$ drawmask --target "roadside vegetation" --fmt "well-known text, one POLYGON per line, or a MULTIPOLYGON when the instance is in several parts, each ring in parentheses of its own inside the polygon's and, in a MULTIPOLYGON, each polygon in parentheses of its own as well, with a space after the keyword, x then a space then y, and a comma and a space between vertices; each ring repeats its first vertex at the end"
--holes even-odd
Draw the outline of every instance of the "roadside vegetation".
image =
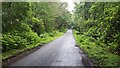
POLYGON ((120 6, 119 2, 85 2, 75 3, 75 7, 74 14, 72 14, 65 8, 69 5, 68 4, 63 2, 3 2, 2 5, 2 55, 0 55, 3 59, 5 59, 11 56, 21 52, 24 52, 25 50, 34 48, 38 46, 41 46, 57 38, 63 34, 67 29, 68 28, 72 28, 72 26, 74 30, 74 34, 77 44, 79 44, 80 48, 84 50, 88 56, 92 61, 95 65, 110 66, 120 66, 120 6))
POLYGON ((110 66, 120 66, 120 6, 119 2, 95 2, 97 3, 91 2, 81 2, 83 3, 76 4, 74 14, 74 22, 75 20, 74 27, 75 30, 74 33, 77 44, 79 44, 80 48, 84 50, 87 53, 88 57, 92 59, 92 61, 95 65, 110 66))
POLYGON ((101 66, 99 65, 106 66, 119 66, 120 62, 120 56, 116 55, 117 54, 111 53, 111 52, 108 47, 104 47, 105 45, 106 44, 102 43, 99 41, 89 36, 83 35, 84 34, 79 34, 76 32, 74 32, 74 34, 76 41, 79 46, 88 56, 91 60, 93 64, 93 65, 97 65, 101 66))
MULTIPOLYGON (((63 32, 58 32, 58 31, 55 31, 51 33, 44 33, 44 34, 41 34, 41 36, 40 37, 38 37, 37 41, 31 44, 26 44, 26 47, 23 48, 12 48, 10 50, 7 51, 2 53, 2 58, 5 62, 9 57, 11 57, 11 56, 17 56, 20 53, 21 54, 22 52, 25 52, 27 50, 27 51, 38 46, 42 46, 56 39, 59 37, 63 34, 63 32), (11 50, 12 49, 12 50, 11 50)), ((25 43, 28 43, 28 42, 25 42, 25 43)), ((14 43, 13 43, 14 44, 14 43)), ((22 45, 21 45, 22 46, 22 45)))
POLYGON ((39 45, 41 45, 49 42, 57 38, 63 34, 64 31, 65 33, 67 26, 71 23, 70 20, 71 14, 65 8, 67 7, 67 3, 52 2, 48 3, 50 2, 3 2, 2 5, 2 59, 5 59, 17 53, 19 53, 26 50, 26 49, 30 49, 35 47, 39 45))

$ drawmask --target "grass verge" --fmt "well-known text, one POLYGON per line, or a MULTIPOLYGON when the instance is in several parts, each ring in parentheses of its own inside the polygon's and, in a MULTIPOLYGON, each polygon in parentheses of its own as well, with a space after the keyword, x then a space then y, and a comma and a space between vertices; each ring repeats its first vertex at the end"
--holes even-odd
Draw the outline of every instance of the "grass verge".
POLYGON ((54 40, 59 37, 64 33, 56 31, 54 32, 41 34, 40 36, 40 40, 39 38, 38 41, 36 43, 28 45, 26 48, 16 49, 10 50, 1 54, 0 53, 0 57, 2 57, 2 60, 5 60, 10 57, 14 55, 16 55, 27 50, 34 48, 38 46, 41 46, 49 42, 54 40))
POLYGON ((78 34, 75 30, 74 33, 75 39, 80 48, 84 50, 87 54, 90 59, 92 60, 93 64, 101 66, 116 66, 120 67, 120 56, 116 55, 111 53, 107 47, 105 47, 105 44, 99 42, 93 38, 88 36, 82 35, 84 34, 78 34))

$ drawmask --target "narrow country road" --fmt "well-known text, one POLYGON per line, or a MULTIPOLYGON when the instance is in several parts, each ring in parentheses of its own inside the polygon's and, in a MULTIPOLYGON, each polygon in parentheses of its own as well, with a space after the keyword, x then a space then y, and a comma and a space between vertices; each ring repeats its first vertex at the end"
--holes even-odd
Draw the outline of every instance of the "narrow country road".
POLYGON ((78 47, 75 46, 76 43, 73 36, 72 31, 73 30, 68 30, 64 35, 57 39, 45 45, 36 51, 23 58, 12 64, 9 66, 83 66, 82 59, 82 54, 80 54, 80 50, 81 51, 78 47))

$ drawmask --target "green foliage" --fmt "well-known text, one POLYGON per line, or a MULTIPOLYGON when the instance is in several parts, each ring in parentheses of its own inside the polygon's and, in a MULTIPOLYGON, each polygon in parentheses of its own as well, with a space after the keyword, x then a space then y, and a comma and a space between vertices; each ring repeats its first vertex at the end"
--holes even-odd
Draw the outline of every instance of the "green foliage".
POLYGON ((23 39, 19 36, 5 35, 3 35, 3 40, 2 38, 3 42, 2 40, 3 49, 3 52, 11 49, 18 49, 19 48, 26 47, 27 43, 26 39, 23 39))
POLYGON ((55 22, 55 26, 56 24, 55 28, 60 30, 61 31, 62 31, 68 27, 70 24, 70 27, 72 22, 71 18, 71 14, 69 12, 65 12, 60 16, 56 17, 55 22))
POLYGON ((85 2, 77 4, 76 3, 74 18, 75 16, 75 25, 76 23, 75 29, 79 31, 84 33, 86 35, 94 38, 100 42, 106 44, 103 46, 107 46, 110 50, 112 53, 116 54, 116 51, 118 55, 120 54, 119 49, 120 51, 120 47, 119 43, 120 39, 119 40, 120 31, 119 27, 120 25, 120 21, 119 16, 120 18, 120 13, 118 12, 120 12, 119 8, 120 10, 120 6, 119 2, 98 2, 94 3, 88 2, 83 3, 85 2))
POLYGON ((75 23, 74 24, 75 29, 81 33, 81 31, 83 35, 77 35, 76 38, 78 44, 80 44, 80 47, 84 49, 88 54, 89 57, 92 58, 95 63, 99 65, 107 65, 118 66, 120 64, 119 61, 120 57, 117 55, 120 55, 120 28, 119 30, 120 22, 120 18, 119 20, 120 14, 120 6, 119 2, 84 2, 82 3, 76 4, 74 18, 75 23))
POLYGON ((76 32, 74 33, 76 41, 80 46, 80 48, 84 50, 85 53, 86 51, 86 55, 87 54, 89 58, 91 58, 93 63, 97 65, 101 65, 104 66, 102 65, 107 66, 119 66, 120 62, 119 63, 120 59, 120 56, 113 54, 110 52, 108 47, 105 47, 105 44, 104 44, 100 42, 98 41, 100 40, 97 40, 91 37, 80 34, 76 34, 76 32))
POLYGON ((38 35, 39 35, 45 32, 50 32, 54 30, 61 30, 66 29, 69 22, 68 22, 70 19, 69 20, 67 19, 71 17, 70 12, 69 12, 66 10, 64 9, 68 6, 62 6, 64 5, 68 5, 65 3, 55 3, 57 2, 53 3, 55 2, 50 3, 46 2, 43 2, 39 3, 31 3, 31 8, 32 6, 31 12, 33 12, 31 17, 33 18, 31 19, 32 21, 28 23, 33 23, 34 22, 36 23, 32 24, 33 27, 32 28, 34 31, 38 33, 38 35), (39 28, 36 28, 37 27, 39 28))
MULTIPOLYGON (((2 53, 2 58, 3 60, 12 56, 18 55, 18 54, 27 50, 28 48, 28 50, 36 47, 37 46, 41 46, 53 40, 54 40, 63 34, 62 32, 54 31, 50 33, 47 33, 41 34, 39 38, 41 38, 36 40, 39 42, 34 41, 34 43, 30 44, 23 48, 13 49, 13 48, 8 51, 7 49, 7 51, 2 53), (51 35, 52 35, 52 36, 51 37, 51 35), (35 44, 35 42, 36 42, 36 43, 35 44)), ((29 43, 28 41, 27 43, 29 43)), ((19 39, 19 41, 20 41, 20 40, 19 39)), ((7 47, 7 46, 6 45, 6 47, 7 47)), ((8 47, 9 47, 9 46, 8 45, 8 47)), ((1 55, 0 54, 0 56, 1 56, 1 55)))
POLYGON ((2 20, 3 24, 2 25, 3 29, 3 33, 4 33, 11 30, 16 26, 14 25, 18 25, 22 23, 19 21, 26 21, 29 15, 28 14, 29 9, 30 11, 29 6, 30 8, 29 3, 25 2, 27 3, 21 3, 13 2, 15 3, 11 2, 4 2, 2 5, 2 20))
POLYGON ((54 33, 54 30, 60 30, 63 32, 66 28, 67 30, 67 25, 71 22, 67 22, 70 20, 71 14, 66 10, 64 9, 68 6, 67 5, 66 3, 58 3, 38 2, 40 3, 36 2, 5 2, 3 3, 2 4, 2 17, 3 25, 2 23, 3 31, 2 38, 3 48, 3 52, 5 52, 9 51, 13 49, 20 49, 29 47, 29 45, 34 44, 35 44, 44 40, 44 42, 47 42, 53 38, 51 37, 55 37, 57 33, 56 31, 54 33), (56 22, 56 20, 58 20, 61 22, 56 22), (56 13, 56 10, 60 10, 58 11, 56 13), (55 26, 59 26, 59 28, 57 27, 55 26), (60 23, 62 24, 57 24, 60 23), (64 6, 65 5, 67 6, 64 6))
POLYGON ((32 44, 36 42, 37 42, 37 41, 39 38, 37 34, 33 32, 32 31, 28 25, 23 23, 21 26, 23 27, 19 27, 22 29, 15 30, 14 29, 14 34, 13 32, 9 33, 3 34, 2 43, 3 47, 2 51, 3 49, 3 52, 13 49, 17 49, 26 47, 27 45, 32 44), (22 30, 22 33, 21 31, 22 30))
POLYGON ((44 23, 41 18, 40 21, 38 18, 34 18, 33 16, 32 21, 32 28, 34 32, 35 32, 39 35, 44 32, 44 23))

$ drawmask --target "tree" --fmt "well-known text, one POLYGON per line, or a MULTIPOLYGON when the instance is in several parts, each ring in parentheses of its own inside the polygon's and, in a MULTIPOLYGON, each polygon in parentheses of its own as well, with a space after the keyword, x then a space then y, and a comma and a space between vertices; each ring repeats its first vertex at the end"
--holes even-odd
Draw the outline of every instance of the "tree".
POLYGON ((118 17, 120 16, 120 9, 119 11, 120 7, 119 2, 98 2, 94 3, 88 2, 83 3, 85 2, 77 4, 76 3, 75 11, 75 15, 74 13, 75 19, 74 19, 76 24, 75 28, 76 27, 75 29, 81 31, 79 32, 84 32, 86 35, 94 37, 95 39, 99 39, 101 43, 102 42, 105 43, 108 48, 110 48, 110 49, 114 54, 116 51, 119 52, 118 50, 120 49, 119 40, 120 36, 119 38, 120 34, 120 30, 119 28, 120 24, 119 20, 120 21, 118 17))

